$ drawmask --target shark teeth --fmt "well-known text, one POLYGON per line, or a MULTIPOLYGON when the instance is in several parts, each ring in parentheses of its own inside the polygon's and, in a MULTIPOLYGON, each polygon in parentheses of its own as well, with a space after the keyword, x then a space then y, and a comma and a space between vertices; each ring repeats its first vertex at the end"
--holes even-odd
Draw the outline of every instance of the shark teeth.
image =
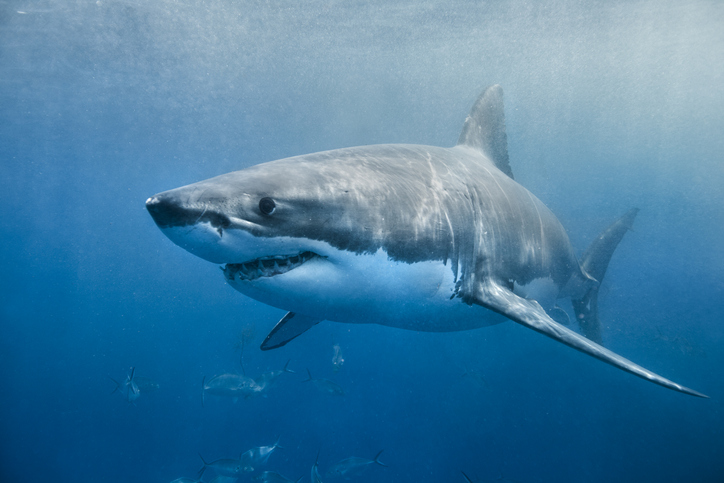
POLYGON ((265 277, 271 277, 286 273, 300 266, 310 260, 320 256, 312 252, 306 251, 293 256, 272 256, 259 258, 254 260, 242 263, 230 263, 221 268, 227 281, 250 281, 265 277))

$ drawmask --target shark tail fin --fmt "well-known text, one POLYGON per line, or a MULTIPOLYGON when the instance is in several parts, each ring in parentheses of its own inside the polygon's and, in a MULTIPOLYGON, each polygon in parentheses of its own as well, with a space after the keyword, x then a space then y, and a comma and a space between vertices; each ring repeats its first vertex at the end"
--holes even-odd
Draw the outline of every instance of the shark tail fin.
POLYGON ((378 452, 374 459, 374 463, 384 467, 388 467, 389 466, 385 464, 380 461, 379 458, 382 453, 385 450, 383 449, 378 452))
POLYGON ((295 374, 295 371, 293 371, 287 368, 290 362, 290 358, 286 363, 283 369, 283 372, 294 374, 295 374))
POLYGON ((581 298, 572 300, 573 307, 582 332, 588 339, 600 344, 602 340, 601 325, 598 316, 597 298, 600 286, 614 251, 628 230, 632 229, 633 222, 639 210, 635 208, 630 210, 623 216, 612 224, 591 243, 581 260, 580 264, 583 271, 597 281, 581 298))
POLYGON ((307 367, 308 379, 301 381, 304 382, 308 382, 313 380, 311 373, 307 367))

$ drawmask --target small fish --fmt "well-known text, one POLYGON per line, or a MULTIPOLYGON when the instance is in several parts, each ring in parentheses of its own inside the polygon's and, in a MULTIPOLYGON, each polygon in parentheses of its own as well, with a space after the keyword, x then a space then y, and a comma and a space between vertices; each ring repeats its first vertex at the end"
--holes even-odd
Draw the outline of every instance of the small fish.
POLYGON ((212 377, 208 382, 204 378, 202 381, 202 405, 205 400, 205 396, 207 393, 212 395, 224 397, 230 397, 236 400, 240 397, 247 399, 260 394, 262 390, 254 380, 248 376, 228 373, 212 377))
POLYGON ((344 389, 337 384, 327 379, 313 379, 308 368, 307 370, 309 378, 302 382, 312 382, 318 390, 327 394, 343 396, 345 395, 344 389))
POLYGON ((298 483, 302 481, 303 476, 295 481, 285 477, 277 472, 271 471, 265 471, 258 475, 253 478, 256 481, 260 483, 298 483))
POLYGON ((339 371, 344 363, 344 359, 343 354, 341 348, 339 344, 334 344, 333 348, 334 354, 332 359, 333 369, 335 373, 339 371))
POLYGON ((134 379, 135 367, 131 367, 131 373, 127 377, 123 384, 120 383, 111 377, 111 380, 116 383, 116 388, 110 393, 112 394, 119 390, 128 403, 133 403, 140 395, 140 391, 134 379))
POLYGON ((278 380, 280 376, 286 373, 294 374, 295 372, 288 369, 288 366, 290 361, 288 360, 283 369, 264 373, 255 380, 256 384, 260 387, 263 392, 274 386, 278 380))
POLYGON ((178 478, 172 481, 171 483, 201 483, 201 480, 189 478, 181 477, 183 478, 178 478))
POLYGON ((267 463, 268 460, 272 453, 278 448, 282 448, 279 444, 280 438, 278 438, 274 445, 270 446, 255 447, 241 454, 240 460, 244 466, 253 468, 267 463))
POLYGON ((326 474, 326 477, 340 477, 344 476, 347 477, 359 474, 372 464, 377 464, 384 467, 388 466, 378 460, 384 450, 380 450, 373 460, 356 457, 351 457, 341 460, 330 468, 326 474))
POLYGON ((311 470, 311 483, 322 483, 321 477, 318 470, 318 466, 319 450, 316 458, 315 462, 311 470))
POLYGON ((253 469, 250 470, 245 468, 240 460, 232 459, 222 459, 216 460, 210 463, 206 462, 203 457, 199 454, 199 456, 202 460, 204 466, 199 470, 198 477, 200 479, 207 468, 213 469, 218 475, 236 478, 240 477, 247 471, 252 471, 253 469))

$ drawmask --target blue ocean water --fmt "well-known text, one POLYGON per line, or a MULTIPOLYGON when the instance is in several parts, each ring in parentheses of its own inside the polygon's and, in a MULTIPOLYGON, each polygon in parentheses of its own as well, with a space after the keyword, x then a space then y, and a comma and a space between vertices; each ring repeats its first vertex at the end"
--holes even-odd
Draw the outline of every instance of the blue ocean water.
POLYGON ((168 481, 197 474, 202 459, 237 458, 241 451, 282 441, 264 468, 306 482, 318 451, 322 473, 344 457, 381 457, 387 468, 374 465, 353 481, 404 482, 464 482, 463 471, 475 482, 724 481, 724 292, 724 4, 708 1, 552 2, 260 1, 0 1, 0 316, 1 322, 0 481, 168 481), (503 85, 511 166, 517 179, 557 213, 580 254, 603 228, 634 205, 642 211, 615 254, 601 290, 600 309, 606 346, 648 368, 712 397, 706 401, 676 393, 638 379, 512 323, 462 333, 428 334, 370 325, 321 324, 281 349, 262 353, 257 347, 284 312, 248 299, 227 286, 217 267, 188 253, 166 240, 144 208, 145 199, 158 192, 277 158, 347 146, 382 143, 454 144, 470 107, 485 86, 503 85), (201 381, 216 374, 240 372, 240 340, 247 337, 243 366, 251 377, 288 365, 291 369, 265 397, 237 401, 209 396, 202 407, 201 381), (129 404, 113 389, 133 368, 160 386, 129 404), (346 396, 332 397, 303 382, 307 371, 343 386, 346 396), (337 372, 332 362, 335 344, 343 350, 344 363, 337 372))

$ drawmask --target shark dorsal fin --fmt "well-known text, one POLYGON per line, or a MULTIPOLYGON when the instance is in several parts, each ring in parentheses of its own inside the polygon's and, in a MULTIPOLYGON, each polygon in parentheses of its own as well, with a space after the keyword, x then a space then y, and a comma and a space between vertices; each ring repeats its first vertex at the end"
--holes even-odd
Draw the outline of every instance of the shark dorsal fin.
POLYGON ((502 171, 513 180, 513 174, 509 164, 509 159, 507 149, 507 137, 505 129, 505 120, 503 102, 503 90, 498 84, 487 88, 478 98, 467 117, 457 144, 467 146, 479 150, 487 157, 502 171))

